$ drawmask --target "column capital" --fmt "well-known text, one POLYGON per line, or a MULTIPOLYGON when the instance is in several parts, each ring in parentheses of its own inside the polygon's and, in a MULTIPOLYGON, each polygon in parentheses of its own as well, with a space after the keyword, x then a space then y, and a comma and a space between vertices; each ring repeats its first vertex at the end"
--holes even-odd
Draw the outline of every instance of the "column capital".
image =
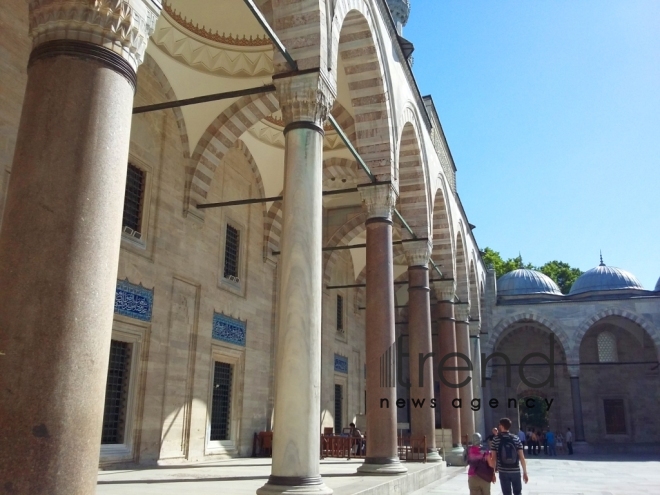
POLYGON ((468 323, 469 319, 470 307, 470 303, 455 303, 454 307, 456 322, 459 323, 468 323))
POLYGON ((455 280, 451 279, 444 280, 433 281, 433 286, 435 291, 436 297, 440 302, 445 301, 453 301, 455 294, 456 289, 456 285, 455 280))
POLYGON ((58 41, 67 41, 87 43, 103 47, 115 53, 125 60, 135 72, 142 62, 149 38, 153 32, 162 8, 160 0, 29 0, 29 28, 33 43, 33 50, 44 43, 58 41))
POLYGON ((394 207, 398 196, 396 191, 392 185, 388 184, 369 185, 358 188, 362 199, 363 207, 367 213, 368 219, 377 218, 383 218, 391 220, 394 207))
POLYGON ((316 125, 321 131, 336 97, 337 91, 335 86, 323 74, 321 70, 316 70, 300 73, 286 73, 273 76, 273 82, 276 87, 283 119, 285 126, 300 122, 305 122, 316 125))
POLYGON ((480 336, 481 325, 481 321, 479 320, 470 320, 469 323, 470 335, 473 336, 480 336))
POLYGON ((422 266, 426 267, 428 264, 431 256, 432 248, 432 240, 415 240, 413 241, 405 241, 402 245, 409 267, 416 266, 422 266))
POLYGON ((579 378, 580 370, 580 365, 578 364, 568 364, 567 367, 568 372, 570 377, 573 378, 579 378))

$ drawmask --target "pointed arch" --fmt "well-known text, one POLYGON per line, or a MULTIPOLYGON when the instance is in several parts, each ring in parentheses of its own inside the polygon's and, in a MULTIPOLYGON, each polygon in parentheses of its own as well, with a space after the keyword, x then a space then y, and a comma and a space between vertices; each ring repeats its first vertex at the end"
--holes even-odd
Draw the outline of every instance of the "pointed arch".
POLYGON ((439 175, 439 186, 435 193, 432 218, 432 229, 433 247, 432 258, 440 268, 444 278, 454 278, 455 273, 454 268, 453 245, 453 225, 450 211, 446 197, 446 183, 439 175))
POLYGON ((462 221, 459 220, 459 229, 456 235, 455 257, 456 263, 455 271, 456 291, 456 295, 461 302, 470 302, 469 285, 469 276, 466 255, 466 250, 464 242, 464 235, 462 227, 462 221))

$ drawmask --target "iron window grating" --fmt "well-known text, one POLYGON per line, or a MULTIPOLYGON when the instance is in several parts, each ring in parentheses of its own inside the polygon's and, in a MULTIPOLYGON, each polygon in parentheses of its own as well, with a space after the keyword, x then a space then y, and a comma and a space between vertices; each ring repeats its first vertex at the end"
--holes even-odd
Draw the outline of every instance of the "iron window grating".
POLYGON ((344 314, 343 307, 343 296, 337 294, 336 303, 336 325, 337 331, 343 332, 344 328, 343 321, 344 314))
POLYGON ((132 344, 112 339, 111 343, 107 379, 101 444, 120 444, 124 443, 130 371, 132 344))
POLYGON ((625 405, 623 399, 606 399, 603 401, 606 427, 606 434, 626 434, 627 432, 625 417, 625 405))
POLYGON ((342 385, 335 384, 335 407, 334 414, 335 412, 334 422, 335 434, 342 434, 342 425, 343 399, 342 395, 343 389, 342 385))
POLYGON ((225 246, 224 275, 224 278, 231 279, 237 279, 234 281, 238 281, 239 273, 239 268, 238 264, 239 260, 240 236, 240 231, 227 223, 226 229, 225 246))
POLYGON ((128 227, 135 231, 140 231, 143 197, 145 180, 145 172, 139 168, 129 163, 128 166, 125 193, 123 215, 123 227, 128 227))
POLYGON ((211 426, 210 441, 230 440, 230 427, 233 365, 222 362, 215 362, 214 372, 211 419, 211 426))

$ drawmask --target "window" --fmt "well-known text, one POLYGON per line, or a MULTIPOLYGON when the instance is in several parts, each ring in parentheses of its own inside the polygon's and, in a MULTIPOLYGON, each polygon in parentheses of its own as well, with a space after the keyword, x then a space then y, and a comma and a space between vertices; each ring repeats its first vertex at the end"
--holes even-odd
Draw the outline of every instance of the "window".
POLYGON ((336 434, 342 434, 342 425, 343 399, 342 395, 343 389, 342 385, 335 384, 335 396, 334 419, 334 426, 336 434))
POLYGON ((623 399, 604 399, 604 407, 606 431, 607 434, 627 434, 625 416, 625 407, 623 399))
POLYGON ((616 338, 610 331, 604 331, 599 334, 597 338, 598 358, 599 362, 603 363, 614 362, 618 362, 618 355, 616 338))
POLYGON ((232 389, 233 365, 222 362, 215 362, 214 370, 213 389, 211 411, 211 426, 210 441, 230 440, 230 427, 231 403, 232 389))
POLYGON ((112 339, 111 344, 107 380, 101 444, 123 444, 126 432, 126 422, 131 358, 132 344, 112 339))
POLYGON ((143 205, 143 198, 145 186, 145 172, 139 168, 129 163, 128 166, 125 192, 123 216, 123 227, 127 227, 138 233, 141 229, 142 209, 143 205))
POLYGON ((344 328, 343 321, 344 317, 343 313, 343 298, 341 295, 337 295, 336 302, 336 325, 337 331, 343 332, 344 328))
POLYGON ((224 268, 224 278, 231 280, 235 282, 239 282, 239 259, 240 237, 240 231, 229 224, 226 227, 225 249, 224 268))

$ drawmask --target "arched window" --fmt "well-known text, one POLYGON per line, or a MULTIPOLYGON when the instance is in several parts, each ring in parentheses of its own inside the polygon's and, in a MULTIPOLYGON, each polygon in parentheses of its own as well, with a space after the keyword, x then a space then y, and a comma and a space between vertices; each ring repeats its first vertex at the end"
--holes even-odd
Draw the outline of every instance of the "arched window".
POLYGON ((599 334, 597 338, 598 358, 600 363, 614 362, 618 362, 618 354, 616 338, 610 331, 604 331, 599 334))

